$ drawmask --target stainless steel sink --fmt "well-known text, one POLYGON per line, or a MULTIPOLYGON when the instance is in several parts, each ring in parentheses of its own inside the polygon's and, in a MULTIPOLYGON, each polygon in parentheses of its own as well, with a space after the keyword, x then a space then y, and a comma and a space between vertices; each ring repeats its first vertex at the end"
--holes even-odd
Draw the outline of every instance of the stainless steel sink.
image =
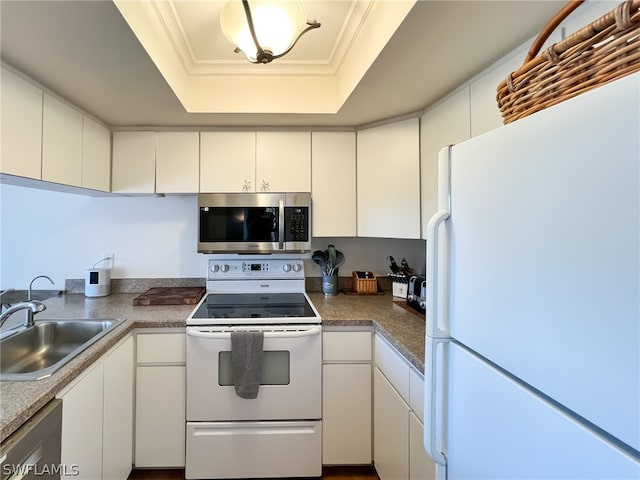
POLYGON ((123 322, 118 319, 71 319, 69 320, 48 320, 36 321, 35 326, 20 331, 0 341, 0 380, 38 380, 49 376, 91 345, 123 322))

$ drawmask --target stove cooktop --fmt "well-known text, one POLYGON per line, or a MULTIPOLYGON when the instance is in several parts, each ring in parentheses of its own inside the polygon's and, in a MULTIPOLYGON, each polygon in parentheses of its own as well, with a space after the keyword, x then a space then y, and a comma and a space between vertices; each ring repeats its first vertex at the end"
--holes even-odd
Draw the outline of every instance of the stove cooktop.
POLYGON ((320 319, 304 293, 291 293, 211 293, 206 296, 190 317, 190 323, 244 323, 267 320, 271 323, 276 320, 280 323, 320 323, 320 319))

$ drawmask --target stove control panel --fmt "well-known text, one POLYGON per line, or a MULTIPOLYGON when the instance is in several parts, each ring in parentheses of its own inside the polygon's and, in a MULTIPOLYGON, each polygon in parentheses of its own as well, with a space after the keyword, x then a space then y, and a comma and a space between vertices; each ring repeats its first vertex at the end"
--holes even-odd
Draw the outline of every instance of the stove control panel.
POLYGON ((243 262, 242 265, 243 272, 249 272, 253 273, 258 272, 269 272, 270 268, 270 262, 243 262))
POLYGON ((258 257, 260 258, 240 256, 236 257, 209 259, 207 279, 211 281, 229 279, 304 279, 304 264, 302 258, 270 258, 258 257))

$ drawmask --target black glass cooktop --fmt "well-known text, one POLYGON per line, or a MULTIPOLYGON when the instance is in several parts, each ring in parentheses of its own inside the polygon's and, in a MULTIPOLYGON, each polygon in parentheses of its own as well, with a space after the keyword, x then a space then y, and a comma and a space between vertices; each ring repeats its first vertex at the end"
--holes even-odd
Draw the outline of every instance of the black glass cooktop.
POLYGON ((266 294, 254 293, 241 294, 213 293, 208 295, 191 317, 195 319, 210 318, 248 319, 253 318, 286 318, 315 317, 314 311, 303 293, 270 293, 266 294))

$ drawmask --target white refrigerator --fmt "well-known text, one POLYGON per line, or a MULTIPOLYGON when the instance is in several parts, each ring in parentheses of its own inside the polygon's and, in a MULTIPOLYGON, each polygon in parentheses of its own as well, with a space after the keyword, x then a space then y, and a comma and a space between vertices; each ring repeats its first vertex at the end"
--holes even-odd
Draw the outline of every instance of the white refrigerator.
POLYGON ((463 143, 441 150, 439 161, 439 211, 429 220, 427 240, 427 324, 425 366, 425 448, 437 464, 437 476, 448 480, 587 479, 640 479, 640 74, 635 74, 463 143))

